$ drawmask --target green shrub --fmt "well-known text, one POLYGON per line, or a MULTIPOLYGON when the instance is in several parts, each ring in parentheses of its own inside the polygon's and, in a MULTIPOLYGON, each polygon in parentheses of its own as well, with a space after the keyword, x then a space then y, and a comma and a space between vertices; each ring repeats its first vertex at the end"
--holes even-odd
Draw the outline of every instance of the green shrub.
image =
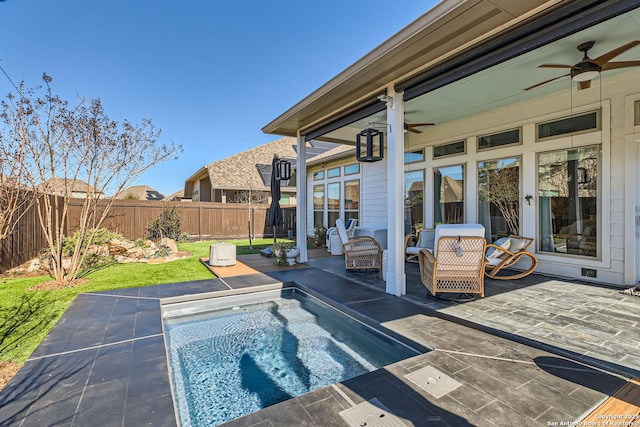
POLYGON ((294 248, 295 244, 293 242, 289 242, 283 241, 285 242, 275 242, 272 246, 272 251, 274 258, 274 263, 281 266, 287 266, 287 259, 286 255, 288 250, 294 248))
POLYGON ((162 238, 170 238, 175 240, 179 240, 182 234, 181 227, 181 217, 179 209, 173 205, 165 205, 160 215, 151 221, 147 229, 149 239, 154 240, 158 240, 162 238))
POLYGON ((327 229, 325 226, 319 225, 314 228, 314 239, 313 243, 315 248, 321 248, 325 246, 327 229))
MULTIPOLYGON (((113 239, 123 240, 123 236, 118 233, 109 230, 105 228, 93 229, 87 230, 85 239, 82 243, 83 249, 92 245, 103 245, 113 239)), ((71 256, 73 253, 80 238, 80 232, 76 231, 73 235, 64 237, 63 242, 63 256, 71 256)))
POLYGON ((139 238, 134 241, 134 246, 139 248, 143 248, 145 249, 149 247, 146 242, 146 239, 139 238))

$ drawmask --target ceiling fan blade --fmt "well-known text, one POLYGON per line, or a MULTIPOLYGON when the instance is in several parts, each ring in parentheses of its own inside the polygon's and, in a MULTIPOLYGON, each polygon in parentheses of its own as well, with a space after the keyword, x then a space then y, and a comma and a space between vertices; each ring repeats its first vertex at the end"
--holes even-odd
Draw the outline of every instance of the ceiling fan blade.
POLYGON ((613 69, 624 68, 629 67, 640 66, 640 61, 621 61, 619 62, 610 62, 606 63, 602 66, 602 70, 604 71, 613 69))
POLYGON ((624 52, 634 47, 635 46, 640 44, 640 41, 636 40, 637 41, 632 41, 623 45, 604 54, 592 60, 595 63, 600 66, 624 52))
POLYGON ((591 85, 591 80, 587 80, 587 81, 578 82, 578 90, 588 89, 591 85))
POLYGON ((571 74, 568 74, 564 75, 547 80, 534 85, 523 89, 526 91, 527 91, 538 87, 562 78, 569 76, 571 74))
POLYGON ((538 68, 551 68, 570 69, 575 67, 571 65, 561 64, 541 64, 543 65, 539 65, 538 68))
POLYGON ((405 130, 415 133, 421 133, 423 132, 416 129, 414 128, 418 127, 425 126, 431 126, 436 124, 434 123, 414 123, 408 124, 410 123, 404 123, 404 126, 405 130))

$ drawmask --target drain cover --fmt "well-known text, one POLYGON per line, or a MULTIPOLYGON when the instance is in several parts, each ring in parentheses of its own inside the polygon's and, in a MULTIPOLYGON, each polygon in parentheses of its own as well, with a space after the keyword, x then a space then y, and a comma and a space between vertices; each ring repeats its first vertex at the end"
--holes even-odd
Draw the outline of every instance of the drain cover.
POLYGON ((405 377, 435 397, 439 398, 454 390, 462 385, 461 383, 441 372, 431 366, 427 366, 409 374, 405 375, 405 377))
POLYGON ((377 399, 372 399, 338 413, 350 427, 402 427, 406 425, 395 416, 389 412, 387 408, 377 399))

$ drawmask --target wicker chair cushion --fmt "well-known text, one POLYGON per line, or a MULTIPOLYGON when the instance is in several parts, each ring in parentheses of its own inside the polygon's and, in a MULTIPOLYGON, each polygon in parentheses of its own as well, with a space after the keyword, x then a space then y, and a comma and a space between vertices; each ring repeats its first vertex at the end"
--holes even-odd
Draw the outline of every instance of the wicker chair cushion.
POLYGON ((510 239, 509 237, 510 243, 510 247, 505 249, 508 249, 510 252, 515 253, 520 251, 524 249, 528 242, 525 240, 511 237, 510 239))
MULTIPOLYGON (((416 244, 416 248, 420 249, 423 248, 433 249, 434 245, 435 234, 435 230, 431 229, 424 229, 419 232, 418 242, 416 244)), ((419 251, 414 252, 417 254, 419 251)))
POLYGON ((349 237, 346 229, 344 221, 340 218, 339 217, 336 221, 336 228, 338 232, 338 234, 343 245, 347 243, 349 241, 349 237))
MULTIPOLYGON (((487 254, 487 258, 491 259, 492 258, 498 258, 502 255, 506 253, 506 252, 499 250, 494 248, 494 252, 493 250, 488 256, 487 254)), ((511 246, 511 239, 507 238, 505 238, 504 242, 503 242, 499 245, 501 249, 509 250, 511 246)), ((496 244, 497 246, 497 241, 496 244)))
POLYGON ((438 224, 435 229, 435 235, 434 239, 435 243, 433 250, 434 257, 437 257, 438 245, 440 237, 449 236, 485 237, 485 228, 480 224, 438 224))

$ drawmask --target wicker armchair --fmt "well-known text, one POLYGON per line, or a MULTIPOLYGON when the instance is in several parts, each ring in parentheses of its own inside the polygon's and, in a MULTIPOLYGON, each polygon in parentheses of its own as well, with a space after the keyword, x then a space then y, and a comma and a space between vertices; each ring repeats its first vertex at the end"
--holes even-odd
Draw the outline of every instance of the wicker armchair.
POLYGON ((382 266, 382 251, 379 243, 371 237, 364 236, 354 237, 349 237, 346 230, 343 219, 336 219, 336 226, 343 248, 345 256, 345 263, 346 269, 380 269, 382 266))
POLYGON ((422 282, 432 296, 444 292, 479 294, 484 297, 484 277, 485 249, 486 241, 484 237, 484 226, 477 224, 456 224, 452 225, 444 224, 436 226, 435 246, 433 252, 427 249, 421 249, 419 253, 419 263, 422 282))

